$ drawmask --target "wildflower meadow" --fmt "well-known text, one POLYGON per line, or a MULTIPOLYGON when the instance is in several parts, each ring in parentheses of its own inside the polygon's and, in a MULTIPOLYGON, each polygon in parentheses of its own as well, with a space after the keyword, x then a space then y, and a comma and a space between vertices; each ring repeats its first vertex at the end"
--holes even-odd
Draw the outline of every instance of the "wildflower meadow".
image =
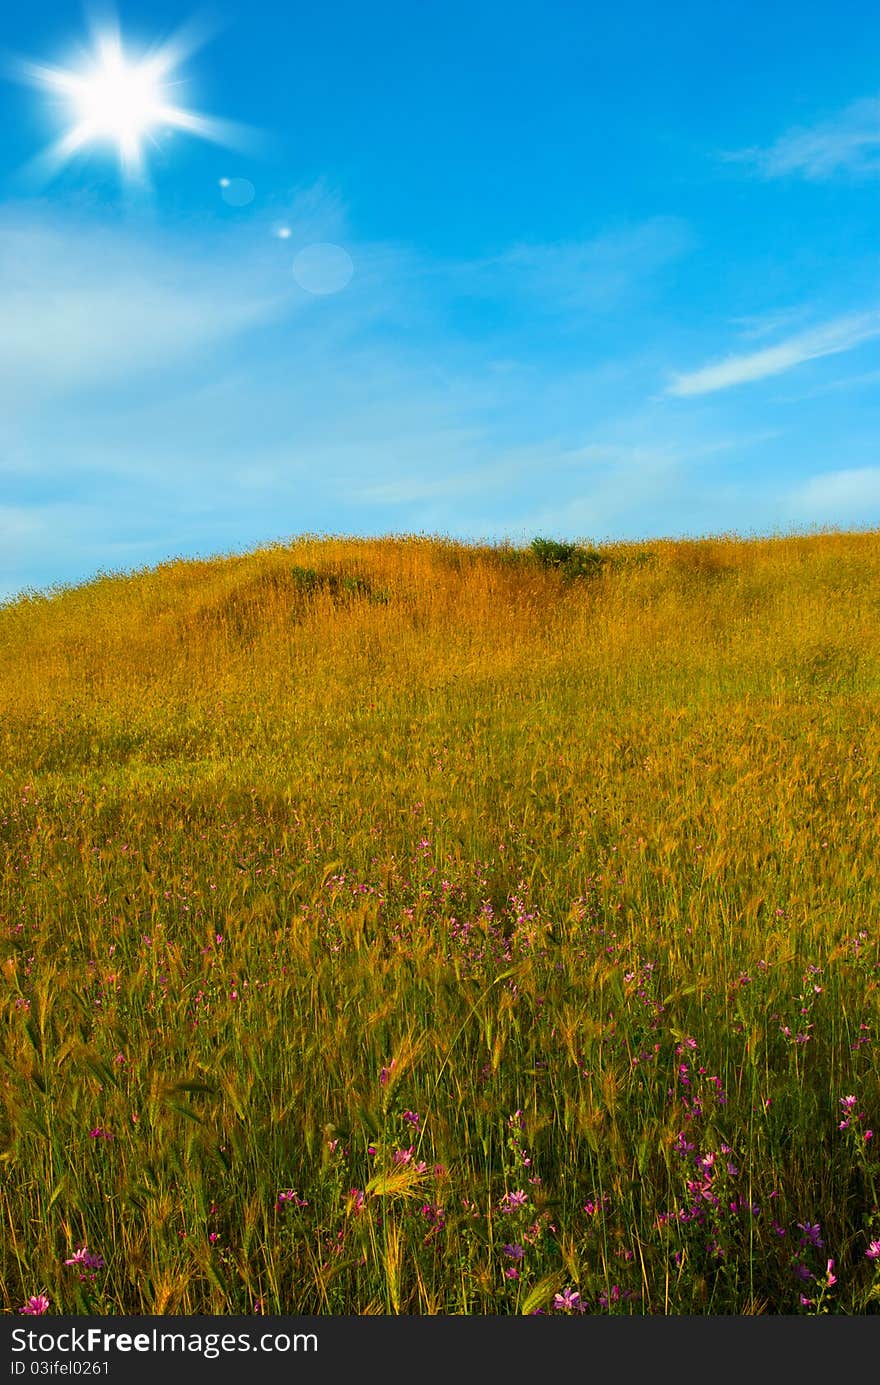
POLYGON ((19 598, 0 607, 0 1300, 7 1314, 870 1314, 880 1307, 880 736, 880 532, 603 544, 476 545, 431 538, 303 538, 234 557, 185 561, 19 598))

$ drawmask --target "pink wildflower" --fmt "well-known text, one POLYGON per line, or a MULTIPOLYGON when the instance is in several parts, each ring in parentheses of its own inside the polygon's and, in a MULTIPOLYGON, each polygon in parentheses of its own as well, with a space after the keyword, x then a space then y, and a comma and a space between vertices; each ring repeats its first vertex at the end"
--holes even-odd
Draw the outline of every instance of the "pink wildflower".
POLYGON ((285 1204, 293 1204, 301 1209, 309 1205, 307 1200, 299 1197, 295 1190, 289 1189, 280 1192, 277 1199, 276 1205, 279 1209, 285 1204))
POLYGON ((44 1294, 31 1296, 23 1307, 19 1309, 19 1314, 30 1315, 41 1315, 46 1313, 50 1305, 50 1299, 44 1294))

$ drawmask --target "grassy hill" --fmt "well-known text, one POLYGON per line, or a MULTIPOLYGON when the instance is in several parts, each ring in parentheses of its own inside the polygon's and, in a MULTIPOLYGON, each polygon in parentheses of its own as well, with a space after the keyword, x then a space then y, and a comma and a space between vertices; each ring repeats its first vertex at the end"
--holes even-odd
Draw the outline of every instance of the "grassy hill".
POLYGON ((0 1283, 7 1312, 44 1293, 53 1312, 154 1313, 876 1312, 880 1299, 880 932, 880 532, 602 546, 597 552, 479 547, 428 539, 303 539, 240 557, 170 564, 0 606, 0 1173, 3 1195, 0 1283))

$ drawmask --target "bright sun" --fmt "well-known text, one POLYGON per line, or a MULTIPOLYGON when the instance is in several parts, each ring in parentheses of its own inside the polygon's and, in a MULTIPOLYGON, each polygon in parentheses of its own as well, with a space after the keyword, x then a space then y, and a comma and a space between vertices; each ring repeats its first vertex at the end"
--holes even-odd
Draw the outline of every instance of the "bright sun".
POLYGON ((109 140, 115 142, 125 165, 137 164, 140 160, 141 143, 144 136, 161 126, 180 124, 183 114, 163 101, 161 86, 162 75, 155 64, 147 61, 137 64, 128 62, 120 47, 105 43, 98 63, 93 70, 81 76, 69 74, 64 85, 71 95, 78 119, 70 135, 78 145, 94 140, 109 140))
POLYGON ((164 130, 177 128, 219 144, 242 147, 247 143, 247 131, 234 123, 197 114, 172 103, 168 90, 170 75, 187 53, 197 46, 191 29, 139 59, 127 55, 115 28, 94 34, 95 49, 87 64, 77 69, 52 68, 29 63, 21 66, 20 74, 29 82, 43 87, 62 99, 71 123, 66 133, 35 162, 50 176, 89 144, 112 144, 117 150, 124 174, 131 178, 144 176, 144 144, 164 130))

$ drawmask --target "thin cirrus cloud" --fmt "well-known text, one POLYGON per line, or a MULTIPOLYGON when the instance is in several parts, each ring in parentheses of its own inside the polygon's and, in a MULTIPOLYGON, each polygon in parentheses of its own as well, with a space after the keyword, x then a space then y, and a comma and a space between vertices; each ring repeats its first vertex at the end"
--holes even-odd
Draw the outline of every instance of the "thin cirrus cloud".
POLYGON ((703 395, 757 381, 786 372, 808 361, 849 351, 880 335, 880 309, 866 313, 841 316, 812 329, 796 334, 773 346, 749 353, 730 356, 691 372, 676 375, 666 390, 666 394, 682 397, 703 395))
POLYGON ((232 244, 210 264, 193 253, 181 255, 176 247, 146 246, 141 236, 84 223, 79 237, 57 226, 49 217, 5 215, 0 222, 0 295, 4 308, 0 338, 0 375, 17 401, 22 389, 28 394, 99 385, 181 361, 191 361, 200 351, 270 319, 283 308, 285 295, 260 266, 244 264, 232 244))
MULTIPOLYGON (((280 244, 263 223, 233 228, 195 227, 173 235, 135 221, 119 222, 84 212, 62 215, 46 204, 0 206, 0 407, 17 413, 30 400, 46 401, 75 391, 144 382, 162 371, 193 371, 217 349, 235 344, 246 357, 245 335, 307 312, 311 295, 303 291, 292 271, 292 257, 313 245, 347 237, 344 210, 331 191, 320 183, 294 194, 283 211, 296 233, 280 244)), ((358 251, 358 268, 368 270, 377 255, 373 247, 358 251)), ((358 293, 358 313, 363 311, 363 293, 358 293)), ((336 245, 323 247, 346 254, 336 245)))
POLYGON ((620 227, 588 239, 554 243, 519 243, 496 255, 458 268, 463 287, 476 287, 488 293, 498 292, 526 299, 532 312, 537 305, 551 311, 574 312, 600 312, 613 308, 694 247, 694 235, 688 223, 676 216, 657 216, 636 224, 620 227))
POLYGON ((880 467, 867 466, 825 472, 812 476, 792 496, 793 508, 799 515, 842 523, 863 523, 866 515, 880 506, 880 467))
POLYGON ((767 148, 754 147, 725 154, 725 161, 750 166, 766 180, 796 175, 815 182, 842 173, 871 177, 880 176, 880 98, 866 98, 854 102, 832 119, 809 127, 796 127, 786 132, 767 148))
MULTIPOLYGON (((191 370, 218 349, 237 341, 246 360, 243 337, 287 318, 298 319, 310 306, 291 268, 317 249, 334 250, 351 278, 351 262, 343 248, 323 243, 347 238, 344 213, 326 189, 320 186, 298 194, 286 212, 295 234, 280 244, 264 227, 222 234, 145 236, 142 227, 119 225, 82 215, 74 226, 45 207, 0 209, 0 299, 4 306, 0 336, 0 402, 17 413, 30 400, 44 401, 76 391, 144 380, 166 370, 191 370)), ((426 262, 399 246, 357 246, 355 278, 321 331, 351 331, 371 320, 394 320, 403 285, 408 293, 408 318, 429 297, 452 298, 473 288, 505 302, 512 296, 532 313, 539 299, 544 312, 578 314, 614 306, 687 248, 690 233, 682 222, 659 218, 584 242, 515 247, 490 260, 455 266, 426 262)), ((323 291, 344 287, 338 279, 305 286, 323 291)))

